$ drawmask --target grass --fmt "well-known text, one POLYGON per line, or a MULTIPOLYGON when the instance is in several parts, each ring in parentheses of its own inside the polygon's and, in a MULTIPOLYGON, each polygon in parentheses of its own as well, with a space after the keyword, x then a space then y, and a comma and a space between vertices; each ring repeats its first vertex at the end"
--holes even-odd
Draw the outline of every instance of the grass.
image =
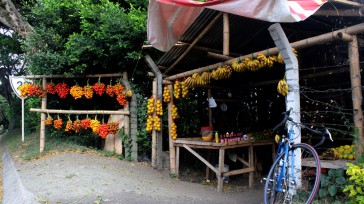
POLYGON ((40 140, 39 131, 24 136, 24 142, 22 142, 20 129, 17 129, 9 131, 6 137, 6 144, 13 158, 28 161, 48 156, 57 154, 63 152, 84 152, 93 153, 104 156, 109 157, 118 156, 119 159, 121 157, 114 153, 101 150, 96 150, 95 148, 87 147, 78 144, 74 141, 68 139, 57 137, 52 137, 46 136, 45 142, 45 146, 44 151, 40 154, 40 140))

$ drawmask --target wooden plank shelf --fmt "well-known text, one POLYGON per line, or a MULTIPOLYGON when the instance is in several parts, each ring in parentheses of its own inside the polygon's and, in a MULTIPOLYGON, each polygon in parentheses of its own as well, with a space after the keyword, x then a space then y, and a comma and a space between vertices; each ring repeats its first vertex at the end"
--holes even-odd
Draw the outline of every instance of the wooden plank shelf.
MULTIPOLYGON (((343 168, 341 169, 346 169, 348 168, 346 164, 349 163, 353 163, 356 161, 352 160, 321 160, 321 168, 336 169, 343 168)), ((308 158, 309 159, 303 159, 301 165, 302 163, 302 166, 314 167, 314 163, 313 160, 308 158)))

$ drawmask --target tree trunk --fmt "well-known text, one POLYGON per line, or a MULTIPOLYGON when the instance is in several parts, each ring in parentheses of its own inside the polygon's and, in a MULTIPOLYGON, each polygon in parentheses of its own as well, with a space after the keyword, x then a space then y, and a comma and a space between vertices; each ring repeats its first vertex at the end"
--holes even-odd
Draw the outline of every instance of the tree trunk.
POLYGON ((0 0, 0 22, 14 31, 23 37, 25 37, 33 30, 32 26, 28 23, 18 11, 16 7, 14 5, 11 0, 0 0))

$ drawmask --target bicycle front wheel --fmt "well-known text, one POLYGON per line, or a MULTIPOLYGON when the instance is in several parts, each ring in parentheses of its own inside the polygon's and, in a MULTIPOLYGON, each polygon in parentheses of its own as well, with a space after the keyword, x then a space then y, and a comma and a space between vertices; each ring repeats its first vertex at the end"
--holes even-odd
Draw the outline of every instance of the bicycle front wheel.
POLYGON ((306 203, 308 204, 312 202, 319 188, 321 172, 321 164, 317 153, 313 147, 304 143, 299 143, 292 146, 289 151, 289 155, 287 161, 284 161, 285 155, 284 153, 278 156, 278 157, 274 162, 267 176, 264 191, 264 200, 265 204, 301 203, 306 203), (292 155, 298 156, 300 153, 302 165, 300 169, 297 164, 293 164, 297 167, 292 168, 292 155), (283 178, 279 183, 278 178, 283 178), (285 165, 285 171, 282 170, 285 165), (284 171, 285 175, 281 175, 284 171))

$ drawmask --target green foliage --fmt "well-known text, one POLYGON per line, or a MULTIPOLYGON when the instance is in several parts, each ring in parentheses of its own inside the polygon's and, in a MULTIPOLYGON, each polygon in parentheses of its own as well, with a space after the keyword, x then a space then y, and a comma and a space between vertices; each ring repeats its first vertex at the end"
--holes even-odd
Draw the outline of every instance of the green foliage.
MULTIPOLYGON (((41 99, 37 97, 31 97, 25 100, 24 114, 24 118, 25 132, 28 134, 35 132, 38 128, 39 130, 40 122, 40 115, 42 114, 35 112, 30 112, 29 109, 32 108, 40 108, 41 103, 41 99)), ((21 109, 20 112, 21 114, 21 109)))
POLYGON ((364 203, 364 163, 356 164, 347 163, 348 168, 346 172, 346 173, 349 177, 349 178, 350 183, 344 187, 343 192, 347 192, 354 203, 364 203))
POLYGON ((344 176, 344 170, 342 169, 330 169, 327 175, 323 174, 321 176, 320 182, 321 181, 319 192, 319 197, 321 198, 325 198, 329 195, 332 199, 333 198, 337 197, 342 191, 347 183, 347 181, 344 176))
POLYGON ((141 46, 146 38, 146 10, 128 5, 128 8, 122 8, 119 4, 111 2, 107 0, 78 0, 74 1, 66 0, 58 1, 38 0, 36 4, 29 5, 31 12, 26 16, 36 30, 37 31, 29 36, 24 43, 24 48, 28 52, 27 57, 29 61, 29 69, 35 74, 55 74, 64 73, 75 74, 98 73, 106 73, 126 71, 131 71, 127 68, 134 68, 135 60, 139 60, 141 56, 140 52, 141 46))
POLYGON ((144 98, 142 95, 138 94, 135 96, 137 97, 138 105, 137 113, 138 123, 137 139, 138 149, 138 155, 144 156, 146 155, 150 155, 151 149, 151 138, 150 134, 146 132, 146 121, 148 116, 147 113, 147 98, 144 98))
POLYGON ((132 140, 130 136, 131 135, 126 135, 124 132, 124 130, 120 130, 119 133, 119 135, 121 138, 126 151, 125 152, 125 158, 129 161, 133 160, 132 159, 131 156, 132 144, 132 140))

